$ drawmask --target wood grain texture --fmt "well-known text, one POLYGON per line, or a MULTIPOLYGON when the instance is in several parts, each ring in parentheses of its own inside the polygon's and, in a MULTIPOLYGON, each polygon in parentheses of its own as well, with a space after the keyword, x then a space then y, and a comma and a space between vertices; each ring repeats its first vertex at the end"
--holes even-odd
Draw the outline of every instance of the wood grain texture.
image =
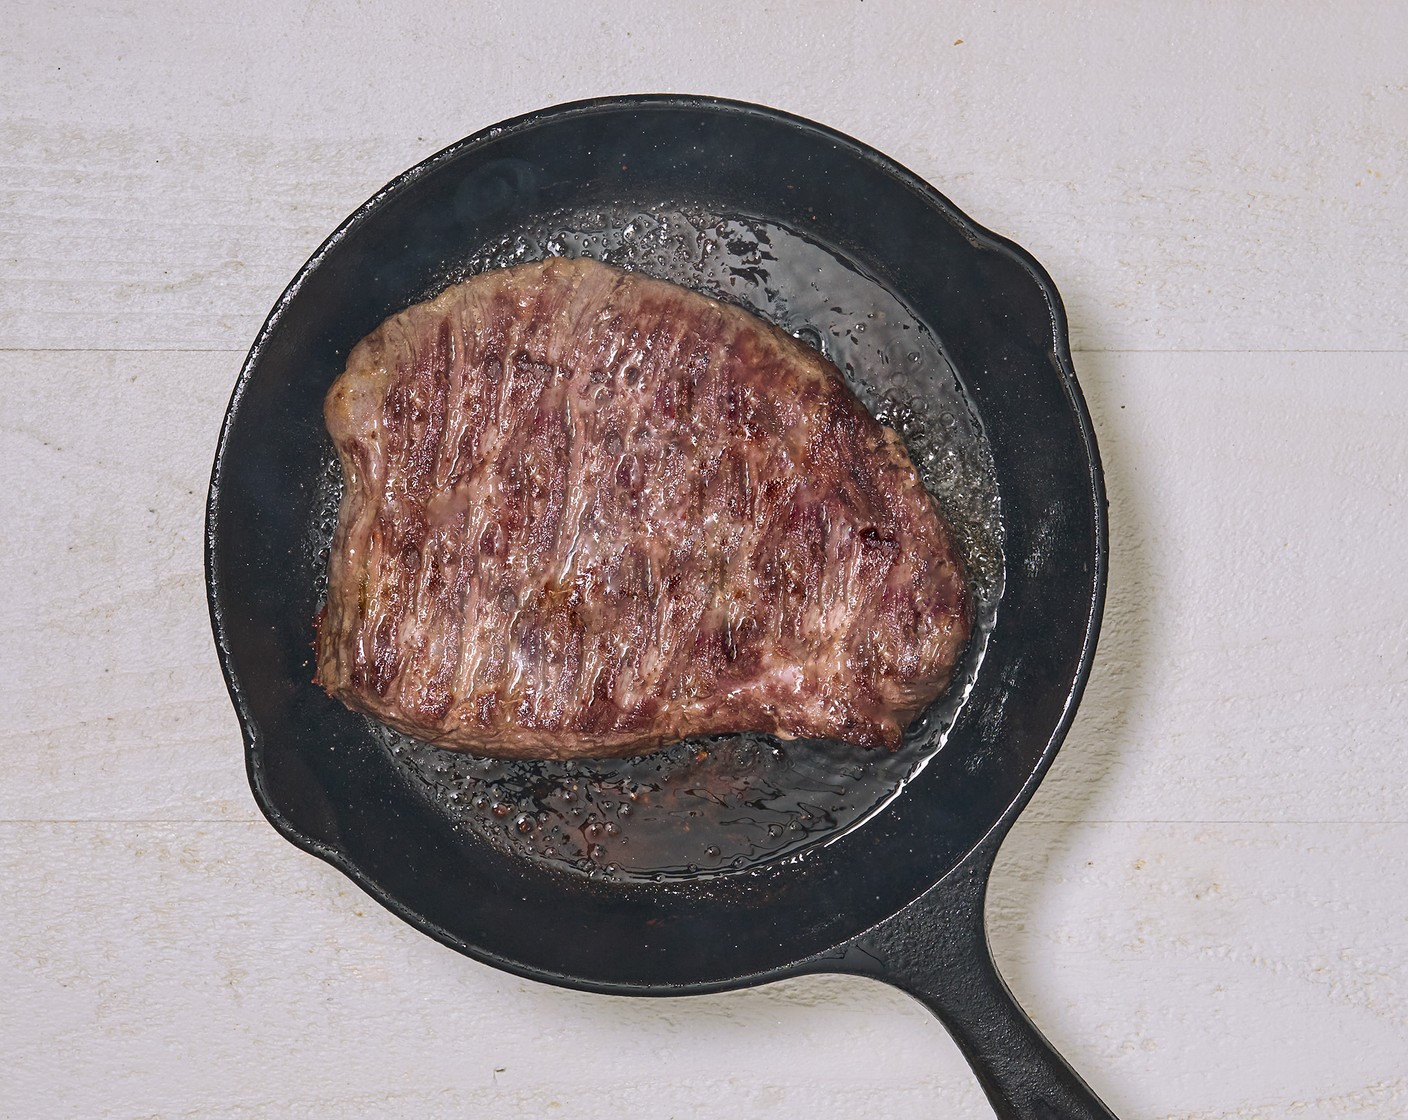
POLYGON ((1408 716, 1408 589, 1398 574, 1408 569, 1408 450, 1408 357, 1402 354, 1321 354, 1077 354, 1077 368, 1094 416, 1110 494, 1111 548, 1110 591, 1096 664, 1077 725, 1028 814, 1059 819, 1230 821, 1404 821, 1408 766, 1400 732, 1408 716))
POLYGON ((255 813, 239 760, 239 734, 213 653, 203 578, 203 517, 210 467, 224 409, 240 365, 240 354, 0 353, 0 390, 7 402, 0 428, 0 518, 31 529, 0 539, 0 583, 9 589, 0 604, 4 720, 0 737, 7 778, 0 785, 0 818, 64 819, 75 818, 253 819, 255 813))
POLYGON ((1408 751, 1408 532, 1408 275, 1408 7, 1384 3, 1038 3, 1014 8, 901 0, 789 6, 628 1, 611 6, 252 3, 236 6, 31 4, 0 35, 0 601, 0 1025, 0 1119, 616 1115, 624 1117, 991 1116, 976 1083, 937 1021, 902 995, 863 981, 823 976, 730 995, 659 1001, 582 996, 517 980, 450 953, 378 908, 339 874, 283 842, 258 815, 246 786, 238 730, 211 650, 200 566, 204 492, 222 413, 246 346, 293 272, 340 220, 388 178, 442 146, 513 114, 580 97, 670 89, 760 101, 830 124, 891 154, 1046 264, 1063 293, 1108 473, 1112 535, 1110 602, 1089 692, 1065 750, 1000 855, 988 910, 998 962, 1033 1017, 1125 1120, 1388 1120, 1408 1114, 1408 751))
POLYGON ((1404 157, 1408 96, 1401 43, 1408 39, 1408 8, 1380 3, 1229 5, 1209 0, 1175 5, 1050 2, 1012 13, 979 5, 825 2, 800 19, 786 6, 626 3, 589 15, 567 0, 535 5, 387 6, 374 17, 350 4, 258 5, 227 14, 195 3, 164 5, 160 17, 134 0, 101 6, 30 8, 0 50, 0 143, 8 152, 0 176, 0 347, 183 348, 245 347, 291 274, 340 220, 393 175, 445 145, 502 119, 557 102, 615 93, 680 90, 760 101, 833 125, 892 155, 943 190, 976 219, 1027 246, 1058 280, 1080 349, 1403 349, 1408 338, 1404 157))
MULTIPOLYGON (((246 1117, 263 1114, 442 1117, 602 1110, 625 1117, 739 1117, 811 1109, 822 1115, 984 1117, 986 1106, 944 1031, 917 1004, 869 982, 832 977, 801 979, 750 992, 675 1000, 638 1000, 567 993, 516 979, 456 956, 380 910, 336 872, 290 848, 262 823, 33 822, 0 825, 0 880, 17 906, 0 920, 0 976, 9 1076, 0 1081, 0 1114, 38 1118, 66 1116, 246 1117)), ((1124 1117, 1396 1116, 1408 1101, 1401 1046, 1408 1015, 1408 825, 1023 824, 1004 852, 989 902, 996 954, 1008 978, 1042 1027, 1124 1117)))

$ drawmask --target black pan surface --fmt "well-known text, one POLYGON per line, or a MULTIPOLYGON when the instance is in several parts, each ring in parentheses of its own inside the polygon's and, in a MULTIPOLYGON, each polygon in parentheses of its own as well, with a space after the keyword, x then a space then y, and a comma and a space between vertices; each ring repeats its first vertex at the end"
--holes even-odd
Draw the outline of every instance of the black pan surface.
POLYGON ((237 381, 216 455, 207 511, 207 582, 217 649, 246 740, 249 778, 262 812, 293 843, 332 863, 399 916, 458 951, 526 977, 598 992, 671 995, 731 988, 821 969, 867 972, 911 991, 946 1021, 1002 1115, 1109 1115, 1013 1005, 989 960, 982 922, 982 893, 997 845, 1047 769, 1071 722, 1091 664, 1104 597, 1107 549, 1104 493, 1094 435, 1071 365, 1063 306, 1048 276, 1026 252, 968 219, 934 189, 881 154, 825 127, 758 106, 693 97, 640 96, 560 105, 489 129, 443 151, 397 178, 343 223, 298 274, 266 320, 237 381), (477 254, 558 212, 690 206, 793 231, 830 251, 899 300, 936 340, 984 436, 1001 511, 1000 578, 987 645, 940 750, 866 823, 792 855, 729 874, 660 881, 585 877, 485 842, 406 778, 372 727, 312 685, 312 622, 321 594, 315 544, 328 533, 325 494, 331 447, 321 421, 321 400, 354 343, 385 318, 472 268, 477 254))

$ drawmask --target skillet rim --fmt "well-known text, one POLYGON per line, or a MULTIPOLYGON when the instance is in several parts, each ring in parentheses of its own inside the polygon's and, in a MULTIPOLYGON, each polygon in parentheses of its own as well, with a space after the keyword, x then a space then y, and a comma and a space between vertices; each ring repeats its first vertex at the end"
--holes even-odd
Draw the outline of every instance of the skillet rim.
POLYGON ((963 231, 970 241, 1007 257, 1028 274, 1042 296, 1051 323, 1051 354, 1089 468, 1092 544, 1091 596, 1078 659, 1058 717, 1034 764, 1006 807, 949 868, 926 886, 946 881, 980 849, 994 849, 1031 798, 1050 767, 1071 726, 1091 672, 1106 596, 1108 569, 1108 505, 1093 424, 1075 374, 1064 307, 1050 275, 1023 247, 973 220, 932 185, 880 151, 844 133, 795 114, 751 102, 709 96, 659 93, 603 96, 544 107, 488 126, 430 155, 391 179, 344 219, 305 262, 274 303, 243 362, 223 418, 208 490, 204 548, 207 601, 221 670, 237 714, 245 744, 246 771, 258 807, 276 831, 295 846, 331 864, 403 921, 452 949, 511 974, 572 989, 611 994, 674 996, 722 991, 751 986, 808 971, 807 962, 830 957, 894 915, 847 934, 827 950, 805 954, 780 965, 714 980, 674 984, 604 982, 524 964, 470 943, 427 918, 382 887, 335 844, 307 835, 273 803, 260 762, 265 746, 234 668, 219 601, 218 510, 223 471, 233 423, 252 376, 290 305, 336 247, 405 188, 476 147, 538 126, 609 111, 677 110, 739 114, 779 123, 830 142, 914 193, 963 231))

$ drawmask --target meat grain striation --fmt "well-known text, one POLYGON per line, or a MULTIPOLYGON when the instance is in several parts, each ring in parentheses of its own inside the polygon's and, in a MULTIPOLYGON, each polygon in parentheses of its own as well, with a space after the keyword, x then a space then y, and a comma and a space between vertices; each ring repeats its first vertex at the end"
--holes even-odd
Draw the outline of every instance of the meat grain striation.
POLYGON ((401 731, 437 744, 497 757, 614 757, 645 753, 685 737, 743 731, 895 747, 908 723, 945 688, 969 636, 972 611, 953 541, 898 437, 866 413, 830 362, 747 312, 670 284, 587 260, 554 259, 478 275, 388 319, 356 347, 325 400, 325 418, 344 470, 344 491, 330 561, 328 602, 318 620, 317 680, 331 695, 401 731))

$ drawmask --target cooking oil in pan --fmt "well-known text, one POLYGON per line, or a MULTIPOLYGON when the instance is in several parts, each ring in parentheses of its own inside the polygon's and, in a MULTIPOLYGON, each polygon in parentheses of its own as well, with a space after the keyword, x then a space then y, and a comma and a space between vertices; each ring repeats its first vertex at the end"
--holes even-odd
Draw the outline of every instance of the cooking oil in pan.
MULTIPOLYGON (((976 604, 974 636, 948 691, 913 724, 898 751, 870 750, 832 742, 782 741, 752 733, 687 741, 635 760, 509 761, 484 759, 436 748, 368 721, 405 776, 461 828, 500 849, 593 878, 665 880, 738 873, 839 836, 878 811, 940 749, 981 663, 1001 589, 1001 525, 992 462, 980 426, 940 345, 920 321, 882 285, 830 249, 777 224, 668 204, 555 214, 503 241, 485 247, 424 295, 481 271, 555 256, 588 257, 678 283, 751 310, 822 352, 838 366, 865 407, 904 438, 913 460, 956 534, 976 604)), ((324 477, 325 502, 309 534, 324 571, 341 476, 331 461, 324 477)))

